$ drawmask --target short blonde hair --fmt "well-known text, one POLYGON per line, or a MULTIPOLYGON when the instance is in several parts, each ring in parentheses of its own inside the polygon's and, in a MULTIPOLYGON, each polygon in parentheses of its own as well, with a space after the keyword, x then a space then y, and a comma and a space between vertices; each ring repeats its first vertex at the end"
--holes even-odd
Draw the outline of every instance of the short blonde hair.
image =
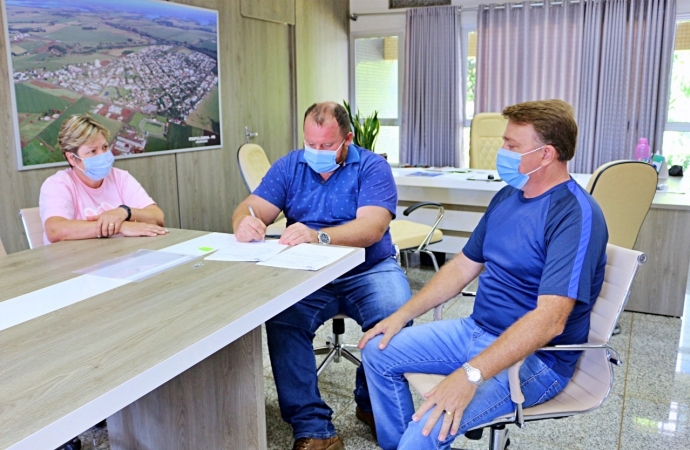
POLYGON ((98 134, 102 134, 107 141, 110 133, 107 129, 88 115, 73 115, 62 124, 58 137, 58 144, 63 156, 67 159, 66 153, 72 153, 76 155, 79 148, 83 145, 87 144, 95 139, 98 134))

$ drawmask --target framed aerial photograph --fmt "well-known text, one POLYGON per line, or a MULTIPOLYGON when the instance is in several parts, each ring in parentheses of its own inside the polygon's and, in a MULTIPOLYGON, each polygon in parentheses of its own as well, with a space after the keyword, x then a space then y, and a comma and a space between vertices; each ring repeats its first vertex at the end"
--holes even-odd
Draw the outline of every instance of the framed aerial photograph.
POLYGON ((19 170, 30 169, 66 164, 56 141, 63 122, 73 114, 88 114, 111 131, 109 142, 116 158, 145 156, 221 147, 221 122, 218 47, 218 11, 158 0, 4 0, 9 63, 13 84, 13 113, 16 129, 19 170))

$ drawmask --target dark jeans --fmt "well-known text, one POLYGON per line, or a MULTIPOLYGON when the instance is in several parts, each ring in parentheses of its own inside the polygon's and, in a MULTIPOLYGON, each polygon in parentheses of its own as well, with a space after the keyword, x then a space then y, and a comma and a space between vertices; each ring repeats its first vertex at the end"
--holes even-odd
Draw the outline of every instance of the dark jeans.
MULTIPOLYGON (((312 344, 317 328, 337 314, 343 313, 355 320, 365 331, 394 312, 410 298, 410 288, 404 273, 392 256, 363 273, 337 279, 295 304, 266 323, 268 346, 272 367, 277 389, 282 418, 292 426, 295 439, 306 437, 325 439, 336 434, 331 418, 333 412, 321 398, 316 373, 316 362, 312 344)), ((366 412, 372 411, 363 368, 359 367, 356 376, 355 400, 360 409, 366 412)))

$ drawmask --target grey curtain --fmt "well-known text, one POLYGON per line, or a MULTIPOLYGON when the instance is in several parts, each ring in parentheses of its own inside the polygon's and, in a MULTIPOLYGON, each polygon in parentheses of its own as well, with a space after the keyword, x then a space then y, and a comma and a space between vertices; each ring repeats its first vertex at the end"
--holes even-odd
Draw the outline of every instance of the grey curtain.
POLYGON ((588 0, 585 9, 585 29, 583 45, 584 51, 578 120, 580 131, 576 156, 570 165, 570 171, 590 173, 603 163, 620 159, 633 159, 635 145, 640 137, 647 137, 653 152, 659 153, 663 142, 663 133, 667 118, 675 30, 676 0, 588 0))
POLYGON ((477 62, 475 92, 475 113, 488 112, 500 112, 507 106, 525 101, 558 98, 566 101, 577 109, 580 79, 579 69, 582 57, 582 46, 584 1, 572 4, 566 1, 553 4, 548 0, 532 7, 529 2, 500 5, 479 6, 477 32, 477 62))
POLYGON ((557 98, 567 101, 575 108, 579 129, 577 153, 569 167, 572 172, 590 173, 603 163, 619 159, 632 159, 637 139, 647 137, 654 152, 660 151, 667 117, 675 28, 676 0, 581 0, 578 4, 564 1, 562 5, 545 0, 541 6, 528 3, 480 6, 478 19, 477 75, 475 97, 475 112, 500 112, 505 106, 523 101, 557 98))
POLYGON ((464 74, 465 66, 462 57, 462 38, 460 15, 458 6, 408 9, 406 23, 404 85, 401 124, 401 149, 400 162, 415 165, 448 166, 460 167, 462 160, 462 128, 464 120, 464 74))

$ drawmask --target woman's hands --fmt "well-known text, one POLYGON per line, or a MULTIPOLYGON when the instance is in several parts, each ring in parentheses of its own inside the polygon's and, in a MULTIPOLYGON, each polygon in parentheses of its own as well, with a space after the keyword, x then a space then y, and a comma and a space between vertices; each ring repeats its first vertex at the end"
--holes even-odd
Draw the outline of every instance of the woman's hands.
POLYGON ((97 237, 109 237, 120 233, 121 226, 125 221, 128 215, 127 211, 123 208, 118 207, 104 212, 99 215, 85 217, 87 221, 96 221, 97 237))
POLYGON ((167 229, 154 224, 150 224, 141 222, 125 222, 121 224, 120 231, 123 235, 128 237, 145 236, 154 237, 160 235, 164 235, 168 233, 167 229))

